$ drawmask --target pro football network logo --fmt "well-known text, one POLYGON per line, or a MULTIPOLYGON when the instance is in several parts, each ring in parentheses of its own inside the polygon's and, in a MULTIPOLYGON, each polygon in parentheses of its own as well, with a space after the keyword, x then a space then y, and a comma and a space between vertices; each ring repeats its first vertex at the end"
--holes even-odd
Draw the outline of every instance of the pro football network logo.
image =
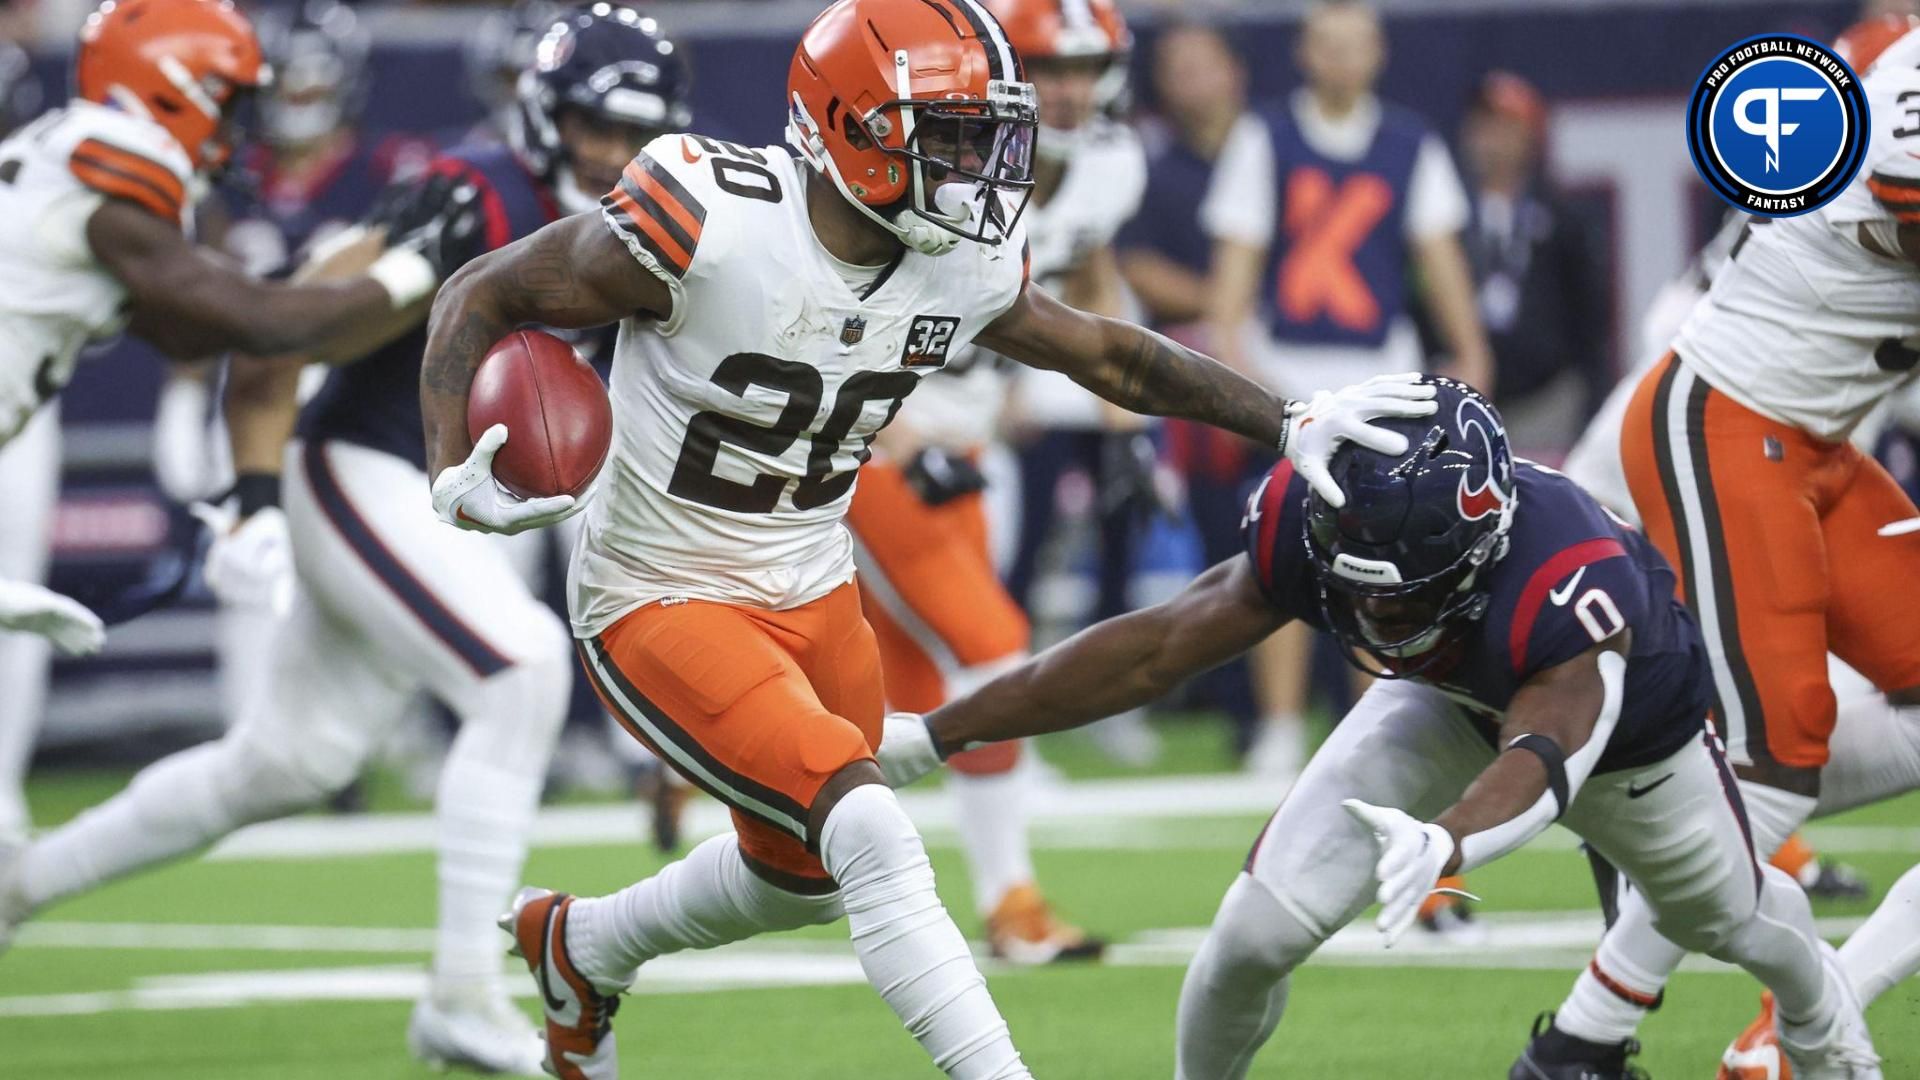
POLYGON ((1869 135, 1869 110, 1859 79, 1847 63, 1824 44, 1793 34, 1766 34, 1736 42, 1706 66, 1697 84, 1686 116, 1689 147, 1696 169, 1716 194, 1741 211, 1769 217, 1793 216, 1813 211, 1841 194, 1863 162, 1869 135))

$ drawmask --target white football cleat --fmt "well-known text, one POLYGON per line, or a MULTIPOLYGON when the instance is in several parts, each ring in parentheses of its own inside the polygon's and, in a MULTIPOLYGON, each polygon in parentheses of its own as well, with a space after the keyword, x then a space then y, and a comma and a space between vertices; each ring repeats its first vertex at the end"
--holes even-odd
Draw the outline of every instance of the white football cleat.
POLYGON ((1779 1044, 1795 1080, 1884 1080, 1879 1057, 1874 1049, 1859 1001, 1839 962, 1837 951, 1823 941, 1820 946, 1830 992, 1839 992, 1841 998, 1834 1016, 1823 1029, 1816 1031, 1778 1019, 1779 1044))
POLYGON ((440 1004, 431 995, 420 998, 413 1009, 407 1033, 408 1046, 413 1057, 435 1070, 458 1068, 487 1074, 544 1077, 545 1044, 526 1017, 503 997, 482 1007, 457 1007, 440 1004))

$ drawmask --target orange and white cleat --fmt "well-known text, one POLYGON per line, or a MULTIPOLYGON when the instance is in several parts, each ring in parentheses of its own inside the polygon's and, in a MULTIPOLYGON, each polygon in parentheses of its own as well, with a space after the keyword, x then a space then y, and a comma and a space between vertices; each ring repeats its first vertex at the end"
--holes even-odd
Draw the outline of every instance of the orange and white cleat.
POLYGON ((1792 1080, 1792 1069, 1779 1048, 1775 1020, 1774 998, 1770 990, 1762 993, 1760 1014, 1724 1052, 1716 1080, 1792 1080))
POLYGON ((1007 892, 987 919, 987 933, 992 956, 1018 965, 1042 965, 1058 961, 1098 959, 1104 951, 1106 942, 1060 920, 1035 886, 1029 883, 1016 886, 1007 892))
POLYGON ((545 1018, 546 1071, 563 1080, 617 1080, 618 1058, 611 1022, 619 1003, 618 995, 603 995, 578 973, 568 956, 565 941, 567 917, 573 897, 530 886, 517 894, 511 911, 500 919, 500 926, 515 938, 509 953, 525 959, 539 989, 545 1018))

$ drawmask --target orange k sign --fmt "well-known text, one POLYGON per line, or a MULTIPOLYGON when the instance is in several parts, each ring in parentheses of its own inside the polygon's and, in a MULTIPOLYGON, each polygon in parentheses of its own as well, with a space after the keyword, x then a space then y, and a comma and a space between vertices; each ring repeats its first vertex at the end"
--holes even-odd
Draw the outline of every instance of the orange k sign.
POLYGON ((1379 328, 1382 317, 1379 301, 1353 261, 1355 254, 1392 207, 1395 196, 1388 182, 1370 172, 1351 175, 1336 189, 1327 173, 1317 166, 1299 166, 1288 175, 1285 194, 1285 229, 1293 244, 1279 268, 1276 301, 1283 316, 1290 322, 1307 323, 1322 315, 1343 328, 1367 334, 1379 328))

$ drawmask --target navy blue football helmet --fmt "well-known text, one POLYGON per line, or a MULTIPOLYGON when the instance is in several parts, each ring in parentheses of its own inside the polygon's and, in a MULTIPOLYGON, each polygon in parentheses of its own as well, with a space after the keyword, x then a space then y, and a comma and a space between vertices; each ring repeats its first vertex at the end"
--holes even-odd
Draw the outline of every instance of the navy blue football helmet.
POLYGON ((629 126, 654 134, 684 129, 691 124, 691 71, 682 49, 664 35, 656 20, 622 4, 599 2, 561 14, 538 42, 532 66, 521 74, 516 89, 516 104, 508 130, 509 143, 537 176, 549 184, 570 212, 594 207, 603 192, 578 193, 571 177, 573 167, 558 123, 562 112, 576 109, 599 123, 629 126))
POLYGON ((1395 678, 1421 674, 1450 652, 1445 646, 1456 632, 1485 615, 1488 599, 1482 571, 1503 556, 1516 501, 1513 457, 1498 413, 1479 392, 1457 380, 1428 375, 1423 381, 1436 387, 1438 410, 1430 417, 1374 421, 1408 436, 1409 449, 1394 457, 1348 443, 1335 452, 1330 465, 1333 479, 1347 495, 1346 506, 1336 509, 1316 494, 1308 496, 1306 541, 1327 621, 1343 644, 1368 652, 1387 669, 1372 674, 1395 678))
POLYGON ((360 24, 353 9, 338 0, 304 0, 290 10, 272 9, 258 18, 258 29, 264 54, 274 69, 274 82, 260 103, 260 124, 265 137, 277 146, 297 146, 315 141, 356 122, 364 106, 369 85, 370 33, 360 24))

